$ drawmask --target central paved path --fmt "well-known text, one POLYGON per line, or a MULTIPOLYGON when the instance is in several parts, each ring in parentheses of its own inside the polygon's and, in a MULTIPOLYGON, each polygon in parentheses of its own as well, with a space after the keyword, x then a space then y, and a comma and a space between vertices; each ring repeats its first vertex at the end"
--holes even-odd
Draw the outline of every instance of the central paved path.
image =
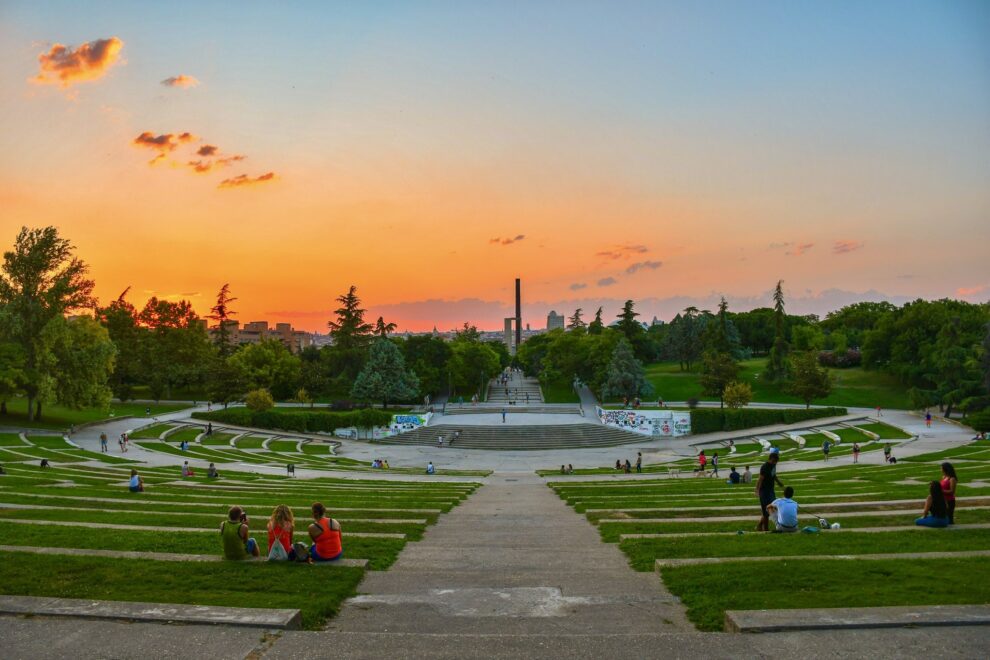
POLYGON ((369 573, 359 588, 361 595, 346 602, 339 616, 332 621, 327 630, 352 633, 483 634, 517 635, 606 634, 628 635, 692 630, 679 603, 667 592, 654 573, 635 573, 616 546, 603 543, 594 527, 568 507, 535 475, 494 475, 488 483, 427 531, 421 542, 407 545, 390 571, 369 573))

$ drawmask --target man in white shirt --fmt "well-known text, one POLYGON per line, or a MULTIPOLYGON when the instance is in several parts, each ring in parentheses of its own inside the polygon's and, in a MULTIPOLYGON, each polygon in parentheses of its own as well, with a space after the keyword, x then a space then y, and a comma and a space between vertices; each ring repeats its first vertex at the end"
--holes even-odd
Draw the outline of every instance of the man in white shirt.
POLYGON ((776 532, 794 532, 798 531, 798 503, 792 499, 794 492, 792 487, 787 486, 784 491, 784 497, 775 499, 767 508, 771 518, 776 523, 776 532))

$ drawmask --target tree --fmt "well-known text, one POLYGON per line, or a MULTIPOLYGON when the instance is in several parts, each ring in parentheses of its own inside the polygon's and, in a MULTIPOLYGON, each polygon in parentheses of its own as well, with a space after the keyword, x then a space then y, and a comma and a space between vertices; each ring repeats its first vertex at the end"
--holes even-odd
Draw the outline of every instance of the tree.
POLYGON ((336 316, 335 320, 329 321, 328 325, 333 343, 329 351, 330 364, 333 372, 348 380, 353 380, 360 370, 365 358, 367 348, 373 338, 371 325, 364 321, 365 310, 361 306, 361 301, 356 292, 356 287, 352 285, 347 292, 336 299, 340 306, 335 312, 336 316))
POLYGON ((200 386, 206 382, 213 354, 207 333, 205 321, 199 318, 188 301, 173 302, 151 297, 138 316, 138 321, 148 330, 142 348, 142 373, 155 400, 171 396, 173 388, 181 386, 200 386))
POLYGON ((577 329, 581 329, 585 328, 587 324, 583 321, 582 316, 582 308, 577 308, 572 316, 569 318, 567 328, 572 330, 577 329))
POLYGON ((62 321, 65 315, 74 310, 93 307, 95 302, 92 296, 94 282, 86 277, 87 265, 73 255, 73 247, 69 241, 60 237, 55 226, 32 230, 24 226, 17 236, 13 250, 4 253, 4 260, 0 274, 0 328, 7 340, 17 345, 24 354, 24 363, 21 387, 27 398, 27 415, 30 422, 38 417, 35 404, 46 382, 50 381, 55 364, 52 354, 52 346, 44 340, 48 325, 62 321))
POLYGON ((382 336, 372 344, 366 363, 355 381, 351 391, 351 396, 358 400, 369 401, 381 401, 385 409, 391 401, 409 401, 415 399, 418 393, 419 381, 415 374, 407 370, 402 353, 394 343, 382 336))
POLYGON ((977 363, 972 357, 974 351, 973 347, 964 345, 961 335, 959 318, 952 318, 939 331, 931 357, 934 369, 932 379, 935 383, 940 403, 945 406, 945 418, 950 416, 954 406, 970 396, 979 394, 981 375, 976 367, 977 363))
POLYGON ((20 346, 12 342, 0 342, 0 415, 7 415, 7 400, 21 390, 24 377, 24 353, 20 346))
POLYGON ((408 337, 401 345, 403 351, 405 362, 409 369, 417 374, 420 384, 420 394, 438 394, 447 383, 447 364, 451 356, 451 346, 441 338, 428 334, 408 337))
POLYGON ((771 382, 780 382, 787 379, 788 374, 788 364, 787 359, 789 347, 785 337, 785 303, 782 288, 783 281, 779 279, 773 295, 774 305, 774 340, 764 377, 771 382))
POLYGON ((112 393, 108 385, 108 378, 114 367, 116 351, 106 328, 94 319, 86 316, 49 324, 46 329, 53 334, 50 339, 55 360, 50 400, 64 406, 77 409, 85 407, 102 407, 109 403, 112 393))
POLYGON ((648 397, 653 395, 653 385, 646 380, 644 367, 635 357, 631 343, 625 338, 621 338, 615 346, 607 370, 607 374, 602 389, 602 397, 622 397, 633 398, 637 396, 648 397))
POLYGON ((314 399, 305 388, 300 388, 296 393, 293 399, 296 403, 304 404, 308 404, 312 408, 314 404, 314 399))
POLYGON ((116 348, 116 357, 114 369, 109 379, 109 385, 113 394, 122 401, 132 398, 133 388, 144 380, 143 365, 143 349, 149 331, 139 325, 137 309, 125 299, 131 287, 127 287, 109 306, 96 309, 96 318, 107 329, 110 339, 116 348))
POLYGON ((301 362, 299 357, 294 355, 278 339, 264 339, 258 343, 245 346, 232 355, 228 360, 233 365, 239 368, 246 378, 250 389, 266 389, 276 398, 280 400, 288 399, 298 390, 299 384, 301 362))
POLYGON ((790 381, 786 390, 801 399, 808 409, 813 400, 826 397, 830 394, 832 387, 832 380, 827 370, 819 366, 817 355, 814 351, 796 352, 791 358, 790 381))
POLYGON ((670 329, 665 339, 664 353, 671 359, 676 359, 682 371, 690 371, 694 362, 699 359, 703 351, 702 332, 703 328, 699 316, 699 310, 695 307, 689 306, 674 318, 670 325, 670 329))
POLYGON ((635 319, 640 315, 634 309, 634 302, 628 299, 624 304, 623 309, 617 317, 619 320, 616 325, 616 329, 623 333, 633 347, 644 331, 642 325, 635 319))
POLYGON ((809 325, 794 327, 791 334, 791 348, 796 351, 820 351, 824 347, 825 341, 825 337, 820 327, 809 325))
POLYGON ((272 396, 267 390, 262 388, 248 392, 245 398, 245 404, 248 409, 257 412, 268 410, 274 406, 274 401, 272 396))
POLYGON ((374 334, 379 337, 386 337, 391 333, 395 331, 398 326, 394 323, 385 323, 383 317, 379 316, 375 324, 374 330, 374 334))
POLYGON ((485 342, 469 340, 465 338, 457 337, 451 344, 451 357, 448 363, 448 376, 454 391, 469 395, 476 393, 481 393, 486 382, 502 369, 498 353, 485 342))
POLYGON ((986 323, 986 331, 982 343, 980 354, 980 362, 982 374, 982 384, 986 392, 990 393, 990 323, 986 323))
POLYGON ((720 406, 724 408, 724 393, 726 386, 735 381, 738 376, 739 366, 729 353, 721 353, 714 351, 707 351, 703 357, 702 369, 699 381, 704 393, 709 396, 717 396, 720 401, 720 406))
POLYGON ((230 296, 229 284, 225 283, 218 293, 215 305, 211 309, 211 313, 207 318, 218 323, 215 338, 215 344, 220 357, 225 358, 232 354, 236 347, 231 344, 228 322, 237 313, 230 308, 230 304, 238 299, 230 296))
POLYGON ((214 362, 208 376, 208 395, 211 402, 222 404, 226 408, 230 402, 241 400, 250 387, 250 382, 242 368, 230 358, 224 359, 217 358, 214 362))
POLYGON ((593 320, 588 327, 588 333, 594 335, 601 334, 604 328, 604 324, 602 318, 603 308, 599 307, 596 312, 593 320))
POLYGON ((724 405, 732 409, 744 407, 752 401, 753 396, 752 387, 747 383, 734 382, 727 384, 723 391, 724 405))

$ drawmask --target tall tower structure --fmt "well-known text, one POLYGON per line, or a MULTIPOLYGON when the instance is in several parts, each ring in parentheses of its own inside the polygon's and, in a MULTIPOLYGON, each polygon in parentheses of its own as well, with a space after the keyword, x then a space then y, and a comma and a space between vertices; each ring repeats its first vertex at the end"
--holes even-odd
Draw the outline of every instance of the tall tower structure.
POLYGON ((517 348, 521 345, 522 319, 521 318, 521 282, 520 278, 515 278, 515 344, 517 348))

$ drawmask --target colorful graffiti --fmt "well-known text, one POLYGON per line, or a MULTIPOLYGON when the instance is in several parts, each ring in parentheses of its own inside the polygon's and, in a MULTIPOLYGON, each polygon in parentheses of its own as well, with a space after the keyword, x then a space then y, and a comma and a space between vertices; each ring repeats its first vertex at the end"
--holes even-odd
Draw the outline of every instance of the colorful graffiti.
POLYGON ((644 435, 655 436, 679 436, 691 434, 690 412, 659 410, 606 410, 599 407, 595 410, 603 424, 644 435))

